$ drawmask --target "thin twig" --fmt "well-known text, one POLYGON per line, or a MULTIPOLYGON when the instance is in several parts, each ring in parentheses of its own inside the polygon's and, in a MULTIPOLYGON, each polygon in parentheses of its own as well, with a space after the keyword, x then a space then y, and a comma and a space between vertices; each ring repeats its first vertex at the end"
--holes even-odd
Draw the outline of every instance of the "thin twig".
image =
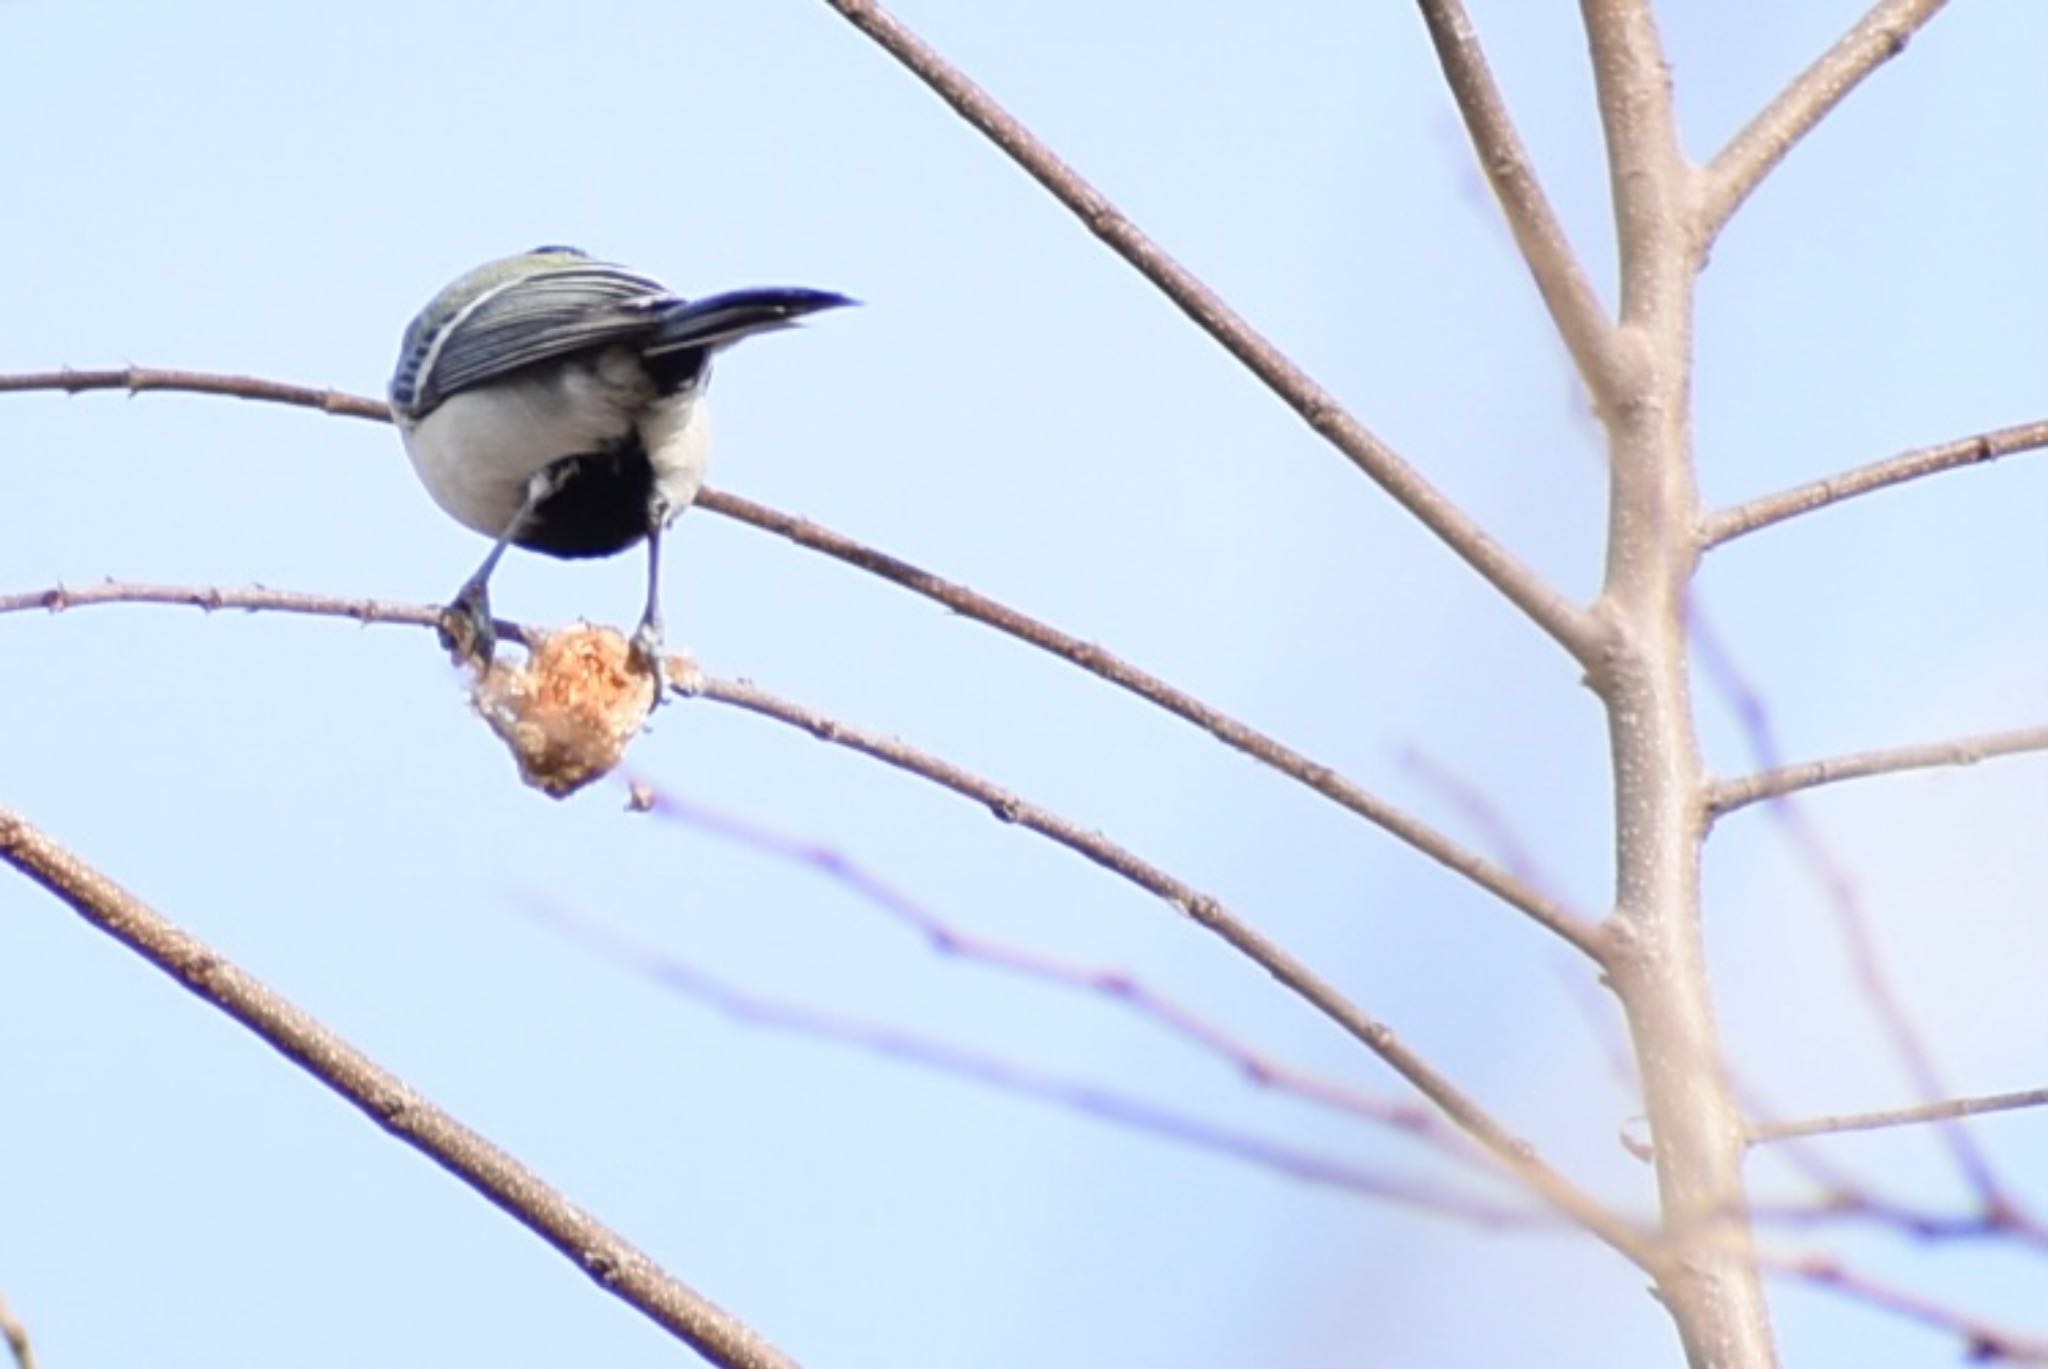
POLYGON ((1943 8, 1948 0, 1881 0, 1827 51, 1749 122, 1709 164, 1702 213, 1702 240, 1712 242, 1738 208, 1785 155, 1877 67, 1902 53, 1911 37, 1943 8))
POLYGON ((4 1296, 0 1296, 0 1339, 4 1339, 14 1361, 15 1369, 36 1369, 37 1359, 26 1327, 13 1311, 4 1296))
POLYGON ((1042 185, 1089 229, 1215 339, 1294 411, 1582 664, 1591 664, 1603 637, 1595 620, 1538 575, 1368 429, 1332 395, 1164 249, 992 97, 873 0, 825 0, 830 6, 899 62, 1042 185))
POLYGON ((2048 1253, 2048 1230, 2019 1208, 1986 1204, 1964 1213, 1929 1209, 1882 1195, 1874 1186, 1847 1177, 1814 1146, 1814 1136, 1829 1134, 1822 1129, 1767 1136, 1759 1124, 1751 1123, 1746 1138, 1751 1145, 1779 1142, 1786 1158, 1819 1186, 1819 1197, 1809 1201, 1752 1203, 1748 1216, 1754 1224, 1796 1229, 1856 1222, 1923 1242, 1998 1241, 2021 1244, 2037 1253, 2048 1253))
POLYGON ((1496 1230, 1558 1227, 1558 1219, 1547 1210, 1499 1202, 1419 1179, 1390 1177, 1343 1159, 1307 1151, 1154 1104, 1130 1094, 1042 1071, 935 1037, 806 1005, 773 1000, 738 988, 669 953, 552 907, 536 906, 528 910, 545 925, 608 962, 709 1007, 739 1024, 794 1034, 877 1055, 1006 1093, 1051 1104, 1097 1120, 1269 1170, 1290 1178, 1496 1230))
POLYGON ((53 372, 0 374, 0 393, 56 390, 74 394, 86 391, 116 389, 134 394, 152 391, 196 393, 253 400, 315 409, 333 415, 389 422, 389 409, 384 402, 329 389, 303 386, 256 377, 172 369, 133 366, 116 369, 77 370, 68 368, 53 372))
MULTIPOLYGON (((1787 1134, 1772 1153, 1804 1175, 1817 1188, 1818 1199, 1795 1204, 1755 1202, 1750 1209, 1753 1221, 1786 1225, 1810 1225, 1833 1218, 1848 1217, 1882 1222, 1901 1232, 1918 1236, 1928 1234, 1939 1215, 1916 1209, 1879 1193, 1878 1184, 1848 1171, 1831 1153, 1808 1136, 1787 1134)), ((1758 1120, 1783 1115, 1763 1103, 1754 1084, 1742 1086, 1746 1145, 1759 1145, 1759 1134, 1771 1123, 1758 1120)), ((1973 1220, 1984 1223, 1982 1211, 1973 1220)))
MULTIPOLYGON (((1177 716, 1358 815, 1505 902, 1598 962, 1601 938, 1594 925, 1530 885, 1383 800, 1340 773, 1115 655, 988 597, 830 529, 727 492, 705 488, 695 505, 740 521, 883 578, 1058 657, 1177 716)), ((271 401, 357 417, 388 419, 388 408, 379 402, 326 390, 243 377, 129 367, 125 370, 65 371, 0 377, 0 391, 122 389, 132 391, 177 390, 271 401)), ((173 595, 210 592, 170 590, 173 595)))
POLYGON ((850 725, 778 697, 747 682, 705 677, 691 693, 761 714, 936 783, 987 807, 998 819, 1037 832, 1159 898, 1246 957, 1365 1046, 1439 1108, 1535 1194, 1643 1268, 1654 1268, 1655 1246, 1542 1160, 1528 1143, 1513 1134, 1383 1024, 1370 1017, 1304 963, 1217 901, 1112 841, 961 768, 899 740, 850 725))
POLYGON ((1938 742, 1863 752, 1789 765, 1717 783, 1709 791, 1708 808, 1717 817, 1758 801, 1782 798, 1797 792, 1843 781, 1931 768, 1972 765, 1991 758, 2048 750, 2048 724, 1938 742))
POLYGON ((1808 1229, 1857 1223, 1916 1240, 1928 1242, 2003 1240, 2031 1234, 1989 1213, 1932 1212, 1892 1201, 1854 1187, 1827 1189, 1817 1201, 1793 1203, 1761 1202, 1751 1206, 1749 1217, 1756 1225, 1784 1229, 1808 1229))
POLYGON ((1861 1113, 1829 1115, 1788 1121, 1753 1123, 1749 1129, 1749 1142, 1756 1144, 1824 1134, 1881 1129, 2048 1105, 2048 1087, 1999 1094, 1948 1099, 1901 1108, 1861 1113))
POLYGON ((1962 1359, 1975 1363, 2048 1364, 2048 1341, 2008 1331, 1927 1298, 1857 1273, 1835 1260, 1820 1256, 1787 1257, 1765 1253, 1757 1257, 1762 1267, 1781 1278, 1791 1278, 1962 1340, 1962 1359))
POLYGON ((1559 333, 1597 406, 1605 407, 1614 375, 1614 324, 1588 278, 1550 204, 1487 63, 1481 43, 1461 0, 1420 0, 1423 18, 1482 168, 1502 206, 1508 225, 1559 333))
POLYGON ((1703 548, 1714 547, 1785 520, 1858 496, 1931 474, 2048 447, 2048 421, 2035 421, 1921 448, 1715 513, 1704 520, 1700 538, 1703 548))
POLYGON ((838 559, 910 589, 1069 662, 1197 726, 1216 739, 1268 765, 1377 826, 1391 836, 1484 889, 1597 962, 1602 954, 1597 926, 1515 873, 1467 848, 1338 772, 1107 651, 989 598, 834 531, 725 492, 707 490, 699 494, 697 504, 838 559))
POLYGON ((719 1365, 738 1369, 794 1369, 794 1362, 753 1330, 669 1274, 643 1252, 578 1208, 510 1155, 447 1114, 312 1017, 6 808, 0 808, 0 859, 38 883, 96 927, 143 956, 191 992, 235 1019, 396 1138, 427 1156, 558 1250, 596 1283, 719 1365))
MULTIPOLYGON (((366 625, 385 623, 414 627, 435 625, 442 612, 426 606, 365 598, 348 598, 254 586, 232 589, 108 581, 82 586, 60 585, 47 589, 0 595, 0 614, 42 610, 58 614, 74 608, 118 604, 190 607, 206 613, 275 611, 314 616, 348 618, 366 625)), ((516 641, 522 640, 519 624, 496 619, 497 632, 516 641)))
MULTIPOLYGON (((1854 976, 1908 1078, 1924 1103, 1934 1104, 1949 1096, 1931 1053, 1883 963, 1856 884, 1797 800, 1789 795, 1772 799, 1766 810, 1818 878, 1837 923, 1854 976)), ((1740 670, 1730 651, 1695 604, 1688 615, 1702 670, 1731 700, 1754 759, 1767 773, 1781 768, 1775 729, 1763 698, 1740 670)), ((1987 1211, 2018 1213, 2019 1207, 2005 1192, 1989 1161, 1966 1129, 1950 1121, 1936 1122, 1938 1135, 1987 1211)))
MULTIPOLYGON (((1530 1144, 1512 1133, 1397 1037, 1297 959, 1213 899, 1119 845, 958 766, 904 743, 815 712, 745 682, 698 676, 679 661, 671 672, 678 693, 724 703, 776 720, 939 785, 988 808, 996 817, 1040 834, 1156 896, 1233 947, 1376 1054, 1485 1149, 1532 1192, 1640 1266, 1651 1269, 1658 1253, 1654 1244, 1541 1159, 1530 1144)), ((91 591, 51 590, 0 598, 0 612, 45 606, 54 597, 65 607, 122 602, 189 603, 200 597, 209 607, 266 609, 416 626, 435 626, 441 619, 440 609, 269 591, 212 590, 175 592, 162 588, 105 585, 91 591), (123 599, 124 588, 148 591, 123 599)), ((523 641, 523 628, 506 623, 503 636, 523 641)))
POLYGON ((1315 1076, 1278 1060, 1124 970, 1085 965, 978 934, 953 923, 837 849, 671 794, 642 779, 631 784, 634 808, 781 859, 807 865, 915 933, 937 954, 1011 973, 1045 984, 1102 998, 1226 1063, 1248 1083, 1405 1133, 1456 1159, 1492 1166, 1455 1133, 1445 1130, 1437 1113, 1418 1105, 1376 1098, 1339 1081, 1315 1076))
POLYGON ((1805 1227, 1853 1222, 1925 1243, 1996 1243, 2024 1248, 2037 1256, 2048 1255, 2048 1230, 2023 1211, 2005 1207, 1983 1207, 1971 1212, 1936 1211, 1882 1197, 1875 1192, 1850 1186, 1827 1191, 1818 1205, 1763 1204, 1752 1208, 1752 1220, 1781 1227, 1805 1227))
POLYGON ((1437 791, 1482 834, 1483 844, 1488 845, 1502 865, 1520 881, 1554 899, 1557 882, 1543 870, 1541 862, 1516 829, 1514 823, 1481 788, 1421 748, 1408 745, 1399 754, 1400 764, 1422 784, 1437 791))
MULTIPOLYGON (((1484 834, 1485 843, 1518 879, 1547 893, 1557 887, 1555 880, 1543 871, 1540 861, 1499 807, 1478 786, 1420 748, 1408 747, 1401 752, 1401 764, 1420 781, 1436 790, 1484 834)), ((1578 965, 1557 960, 1548 967, 1598 1043, 1613 1081, 1632 1098, 1637 1098, 1637 1077, 1626 1041, 1614 1030, 1613 998, 1585 976, 1578 965)))

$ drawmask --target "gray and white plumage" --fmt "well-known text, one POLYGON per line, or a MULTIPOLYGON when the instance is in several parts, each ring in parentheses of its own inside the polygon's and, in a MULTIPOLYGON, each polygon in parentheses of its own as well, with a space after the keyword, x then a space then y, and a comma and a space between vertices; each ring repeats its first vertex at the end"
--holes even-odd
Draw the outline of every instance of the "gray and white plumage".
POLYGON ((507 544, 565 557, 609 556, 646 538, 650 544, 650 586, 642 628, 649 649, 659 640, 655 581, 660 530, 693 501, 703 480, 710 437, 704 395, 713 354, 743 337, 790 326, 806 314, 853 303, 841 294, 797 288, 749 289, 688 301, 647 276, 564 247, 549 247, 480 265, 442 290, 408 327, 390 389, 392 409, 413 466, 434 500, 457 521, 497 541, 454 605, 474 619, 489 653, 486 581, 507 544))

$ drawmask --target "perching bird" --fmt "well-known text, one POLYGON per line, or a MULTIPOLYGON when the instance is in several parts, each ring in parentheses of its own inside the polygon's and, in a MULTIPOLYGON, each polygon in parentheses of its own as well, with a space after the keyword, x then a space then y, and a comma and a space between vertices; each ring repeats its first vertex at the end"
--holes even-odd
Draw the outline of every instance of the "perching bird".
POLYGON ((660 685, 659 547, 662 530, 691 503, 703 482, 709 435, 704 394, 714 353, 750 334, 789 327, 806 314, 855 303, 841 294, 800 288, 754 288, 685 301, 653 279, 567 247, 549 246, 479 266, 442 290, 408 326, 390 389, 391 408, 411 462, 441 509, 495 543, 444 615, 444 637, 457 651, 488 663, 495 645, 487 580, 509 544, 567 558, 608 556, 646 539, 649 549, 647 598, 633 645, 660 685))

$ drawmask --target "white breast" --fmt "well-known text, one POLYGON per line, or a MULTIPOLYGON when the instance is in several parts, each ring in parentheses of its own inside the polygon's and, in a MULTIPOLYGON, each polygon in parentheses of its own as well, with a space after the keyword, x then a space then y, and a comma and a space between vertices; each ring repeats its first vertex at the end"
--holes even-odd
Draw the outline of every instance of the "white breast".
POLYGON ((655 469, 657 489, 674 515, 689 504, 703 481, 709 445, 709 424, 701 387, 659 399, 637 358, 625 348, 612 348, 595 358, 453 395, 415 425, 401 425, 402 439, 417 474, 437 504, 460 524, 495 538, 519 511, 532 475, 562 457, 596 450, 621 439, 635 427, 655 469))

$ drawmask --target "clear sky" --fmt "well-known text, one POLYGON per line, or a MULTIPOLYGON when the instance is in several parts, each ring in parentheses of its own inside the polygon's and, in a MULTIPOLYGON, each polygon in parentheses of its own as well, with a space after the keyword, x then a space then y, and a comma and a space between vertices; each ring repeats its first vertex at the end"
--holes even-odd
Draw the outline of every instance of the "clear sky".
MULTIPOLYGON (((0 125, 10 130, 0 242, 0 370, 153 363, 381 393, 406 319, 473 262, 545 242, 574 242, 700 293, 742 284, 812 284, 867 301, 721 362, 713 483, 846 530, 1107 645, 1483 846, 1489 835, 1403 756, 1413 748, 1488 796, 1561 896, 1601 909, 1610 843, 1602 723, 1566 660, 1015 169, 817 0, 582 5, 134 6, 0 2, 0 125)), ((1676 1363, 1671 1327, 1629 1268, 1585 1240, 1475 1232, 848 1049, 750 1029, 605 963, 525 915, 536 903, 566 909, 765 995, 899 1024, 1401 1177, 1427 1171, 1413 1146, 1243 1087, 1223 1066, 1108 1005, 945 959, 816 872, 624 812, 616 786, 557 804, 519 786, 426 634, 282 617, 100 608, 0 619, 1 797, 501 1143, 808 1364, 838 1368, 1676 1363)), ((1576 595, 1598 583, 1604 478, 1593 426, 1479 177, 1410 4, 903 3, 902 12, 1506 542, 1576 595)), ((686 1354, 490 1207, 23 881, 0 878, 0 1285, 52 1366, 665 1365, 686 1354)), ((706 665, 932 749, 1123 840, 1299 951, 1602 1194, 1642 1210, 1649 1176, 1614 1143, 1635 1105, 1602 1064, 1615 1017, 1573 956, 1514 915, 1313 795, 1072 669, 840 565, 700 511, 678 524, 666 577, 671 637, 706 665)), ((2041 225, 2048 220, 2048 8, 1955 5, 1767 182, 1718 247, 1700 294, 1698 437, 1703 486, 1716 505, 2048 410, 2041 225)), ((388 428, 219 398, 0 397, 0 594, 103 577, 440 601, 483 549, 429 503, 388 428)), ((1798 757, 2042 721, 2048 457, 2020 456, 1760 534, 1711 560, 1701 600, 1798 757)), ((663 710, 630 764, 670 792, 840 851, 964 928, 1137 975, 1288 1059, 1398 1098, 1397 1083, 1326 1024, 1156 900, 936 789, 741 712, 688 702, 663 710)), ((2045 765, 2022 760, 1817 795, 1808 810, 1856 876, 1878 940, 1956 1091, 2041 1085, 2045 765)), ((1897 1104, 1911 1095, 1854 990, 1814 875, 1752 813, 1729 822, 1708 853, 1715 982, 1743 1082, 1786 1114, 1897 1104)), ((1606 189, 1579 28, 1563 6, 1472 6, 1562 215, 1608 288, 1606 189)), ((1686 143, 1704 157, 1860 12, 1856 3, 1665 7, 1686 143)), ((2038 1259, 1800 1231, 1901 1282, 2040 1332, 2038 1259)), ((1774 1300, 1788 1363, 1950 1364, 1954 1341, 1794 1291, 1774 1300)), ((499 611, 528 622, 632 621, 642 564, 513 556, 496 584, 499 611)), ((1927 1137, 1834 1151, 1898 1195, 1959 1211, 1961 1188, 1927 1137)), ((1980 1125, 2015 1190, 2047 1204, 2048 1118, 1980 1125)), ((1740 770, 1740 734, 1703 686, 1710 757, 1740 770)))

